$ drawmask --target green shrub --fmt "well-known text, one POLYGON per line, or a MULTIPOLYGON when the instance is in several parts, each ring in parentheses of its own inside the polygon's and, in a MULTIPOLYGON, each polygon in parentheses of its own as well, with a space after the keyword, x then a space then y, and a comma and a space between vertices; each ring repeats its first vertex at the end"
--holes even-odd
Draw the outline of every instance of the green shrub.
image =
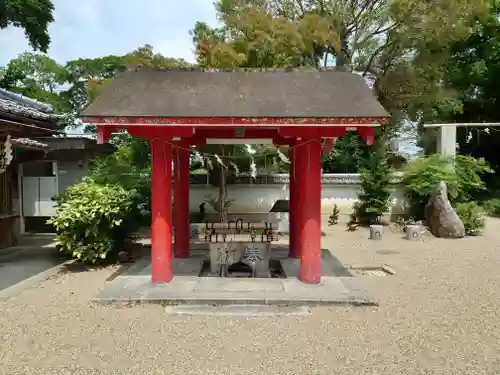
POLYGON ((117 185, 99 185, 89 178, 80 183, 72 186, 56 198, 58 206, 56 214, 49 222, 55 227, 57 236, 57 244, 61 252, 68 254, 84 263, 97 263, 111 258, 121 250, 130 239, 130 235, 137 229, 138 215, 137 201, 138 195, 134 190, 127 190, 117 185))
POLYGON ((333 208, 332 213, 333 214, 329 215, 328 225, 330 226, 335 225, 338 223, 340 211, 336 203, 333 208))
POLYGON ((448 197, 451 202, 458 203, 466 202, 471 200, 477 192, 486 190, 486 187, 480 176, 486 173, 492 173, 493 171, 483 158, 477 159, 469 156, 457 155, 454 162, 450 159, 436 154, 434 155, 421 157, 415 160, 408 165, 404 173, 401 183, 405 188, 410 202, 410 215, 418 220, 424 218, 424 209, 431 193, 437 184, 441 181, 446 182, 448 193, 448 197))
POLYGON ((390 187, 392 170, 388 162, 386 153, 382 150, 377 150, 371 154, 366 162, 363 166, 360 173, 361 181, 361 191, 358 195, 358 200, 353 207, 355 217, 360 224, 366 225, 380 222, 381 217, 388 209, 391 196, 391 192, 390 187))
POLYGON ((464 224, 466 235, 473 236, 477 236, 481 235, 485 225, 485 221, 481 207, 475 202, 469 202, 465 203, 460 203, 456 205, 455 209, 458 215, 464 224))
POLYGON ((486 212, 490 215, 496 217, 500 217, 500 198, 495 198, 484 202, 483 206, 486 212))
POLYGON ((358 132, 354 131, 348 131, 345 135, 341 137, 335 142, 329 155, 323 159, 323 169, 324 173, 354 173, 358 172, 362 164, 368 157, 370 150, 370 148, 362 139, 358 132))
POLYGON ((139 220, 142 225, 150 225, 151 201, 151 174, 150 167, 142 168, 137 167, 133 161, 124 160, 118 151, 117 153, 104 157, 98 158, 93 161, 93 166, 90 172, 90 178, 96 183, 100 185, 118 185, 129 191, 134 191, 138 194, 137 198, 140 211, 140 215, 139 220))

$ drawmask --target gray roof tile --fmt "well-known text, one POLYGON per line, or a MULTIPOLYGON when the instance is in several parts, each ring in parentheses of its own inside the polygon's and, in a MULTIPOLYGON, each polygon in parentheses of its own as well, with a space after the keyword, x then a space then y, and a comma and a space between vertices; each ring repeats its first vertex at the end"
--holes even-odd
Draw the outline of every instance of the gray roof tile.
POLYGON ((46 121, 53 122, 59 120, 61 116, 54 114, 51 106, 49 105, 3 89, 0 89, 0 116, 3 111, 3 113, 14 116, 41 121, 46 121))
POLYGON ((136 116, 179 117, 309 117, 331 118, 352 117, 390 117, 378 101, 362 77, 354 73, 335 71, 285 70, 266 70, 256 71, 245 69, 226 71, 210 70, 206 71, 189 69, 133 69, 118 75, 109 85, 104 88, 102 94, 87 108, 82 112, 80 116, 115 116, 132 117, 136 116))

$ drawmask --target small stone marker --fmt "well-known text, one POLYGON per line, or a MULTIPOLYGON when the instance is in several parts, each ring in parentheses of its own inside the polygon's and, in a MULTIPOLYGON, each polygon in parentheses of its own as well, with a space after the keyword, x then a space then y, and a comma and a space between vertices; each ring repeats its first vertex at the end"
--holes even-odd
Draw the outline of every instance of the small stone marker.
POLYGON ((421 226, 418 224, 411 224, 406 226, 406 239, 412 241, 417 241, 420 239, 421 235, 421 226))
POLYGON ((375 240, 381 240, 383 236, 383 227, 384 226, 376 224, 378 225, 373 224, 375 225, 370 225, 370 239, 375 240))

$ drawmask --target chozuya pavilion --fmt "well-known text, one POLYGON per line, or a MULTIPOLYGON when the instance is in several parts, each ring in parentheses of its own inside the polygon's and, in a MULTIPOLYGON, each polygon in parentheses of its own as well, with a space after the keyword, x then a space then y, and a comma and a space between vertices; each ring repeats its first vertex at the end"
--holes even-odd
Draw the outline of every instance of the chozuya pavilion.
POLYGON ((268 139, 279 145, 288 144, 292 146, 290 161, 290 232, 289 257, 300 259, 300 281, 310 284, 319 284, 321 275, 321 172, 322 152, 330 150, 335 139, 345 134, 346 130, 357 130, 368 144, 373 143, 374 127, 388 123, 389 116, 360 75, 347 72, 299 70, 239 70, 155 69, 133 68, 119 75, 104 89, 102 93, 81 115, 83 121, 96 125, 99 143, 105 142, 113 132, 125 129, 133 136, 142 137, 150 142, 152 153, 152 283, 169 283, 172 279, 172 257, 185 258, 190 257, 189 188, 189 146, 203 144, 207 139, 248 143, 255 140, 268 139), (175 172, 174 181, 175 216, 172 224, 172 158, 175 172), (175 251, 172 255, 172 227, 175 227, 175 251))

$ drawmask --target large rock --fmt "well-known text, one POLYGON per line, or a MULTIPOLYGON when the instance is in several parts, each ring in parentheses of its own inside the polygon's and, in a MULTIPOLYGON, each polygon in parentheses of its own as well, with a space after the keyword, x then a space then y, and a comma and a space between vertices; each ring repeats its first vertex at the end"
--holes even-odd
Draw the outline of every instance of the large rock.
POLYGON ((434 190, 425 208, 425 218, 430 231, 434 236, 442 238, 463 238, 465 235, 465 229, 462 222, 450 203, 447 196, 447 188, 445 183, 441 181, 434 190))

